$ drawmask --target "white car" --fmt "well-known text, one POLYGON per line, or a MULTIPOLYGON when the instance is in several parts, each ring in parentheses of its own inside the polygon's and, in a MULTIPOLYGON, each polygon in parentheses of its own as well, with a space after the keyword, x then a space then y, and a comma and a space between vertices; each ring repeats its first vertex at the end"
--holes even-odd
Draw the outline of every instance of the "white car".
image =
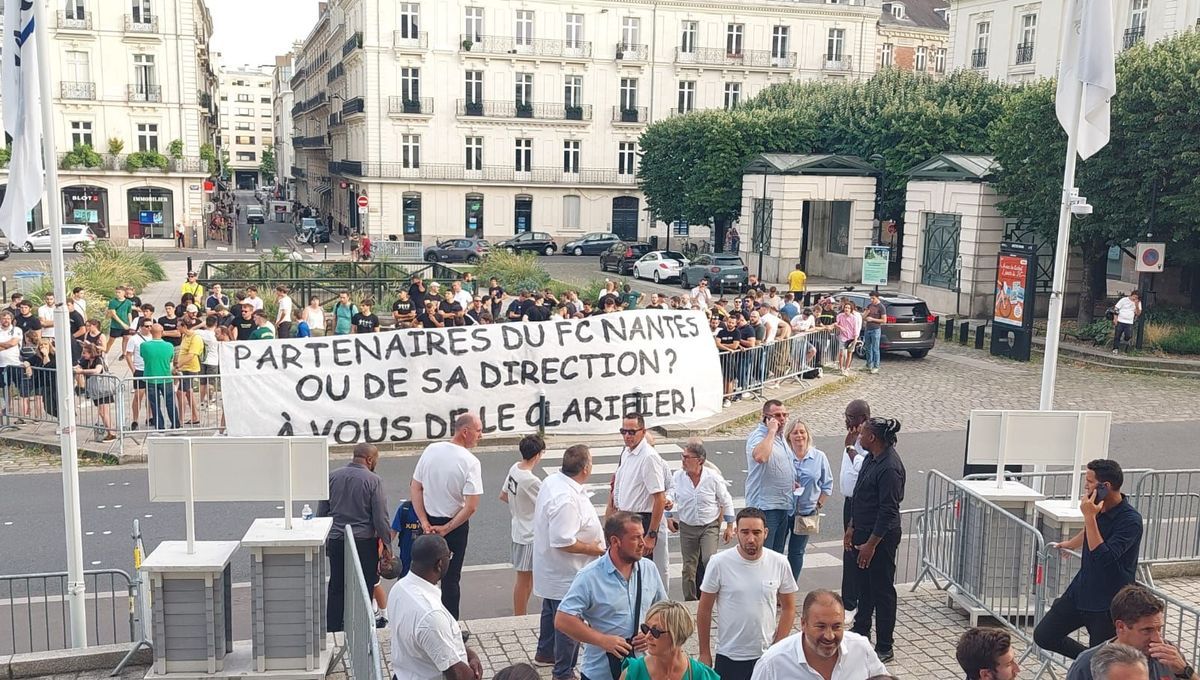
MULTIPOLYGON (((90 231, 87 225, 73 224, 64 224, 61 231, 63 248, 81 252, 96 242, 96 235, 90 231)), ((20 246, 20 250, 27 253, 36 251, 47 251, 51 248, 50 229, 46 228, 29 234, 27 241, 20 246)))
POLYGON ((682 254, 674 251, 651 251, 639 258, 633 265, 633 274, 636 279, 651 279, 655 282, 672 279, 678 279, 686 260, 682 254))

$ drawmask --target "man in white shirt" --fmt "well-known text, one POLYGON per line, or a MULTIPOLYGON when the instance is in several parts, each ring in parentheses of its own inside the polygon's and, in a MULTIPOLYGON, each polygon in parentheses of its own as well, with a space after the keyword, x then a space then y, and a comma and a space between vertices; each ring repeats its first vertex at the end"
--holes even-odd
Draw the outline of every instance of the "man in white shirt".
POLYGON ((645 420, 640 413, 630 413, 623 418, 620 430, 624 444, 618 468, 613 477, 613 487, 607 504, 606 518, 618 511, 633 512, 641 517, 644 531, 645 556, 652 556, 664 586, 669 588, 667 536, 659 533, 665 510, 668 473, 666 464, 656 450, 646 438, 645 420))
POLYGON ((293 320, 294 304, 288 293, 288 290, 286 286, 281 285, 276 288, 277 308, 277 316, 275 324, 277 338, 287 338, 291 337, 291 328, 293 320))
POLYGON ((586 445, 574 445, 564 452, 560 471, 550 474, 541 485, 535 504, 533 526, 540 528, 534 534, 533 580, 534 593, 542 599, 542 606, 535 664, 553 664, 552 677, 556 680, 573 680, 580 643, 555 629, 554 621, 561 601, 565 596, 576 573, 605 551, 603 528, 584 486, 590 476, 592 467, 590 451, 586 445))
POLYGON ((706 450, 700 438, 691 438, 686 442, 681 457, 682 469, 675 471, 668 498, 672 504, 672 510, 666 513, 671 532, 679 534, 681 555, 683 564, 682 575, 684 599, 688 601, 699 599, 699 586, 703 579, 707 563, 716 554, 719 535, 727 544, 733 534, 734 511, 732 499, 728 491, 726 482, 718 468, 707 463, 706 450), (722 520, 725 524, 724 533, 720 533, 722 520))
POLYGON ((712 295, 709 289, 709 282, 703 278, 696 286, 692 288, 689 294, 689 299, 693 305, 701 309, 707 309, 711 307, 712 303, 712 295))
POLYGON ((1133 290, 1126 296, 1121 298, 1114 306, 1115 314, 1113 318, 1114 328, 1112 354, 1118 354, 1120 344, 1123 338, 1130 342, 1133 337, 1133 324, 1142 311, 1139 291, 1133 290))
POLYGON ((413 542, 410 572, 391 588, 387 605, 392 658, 397 661, 392 668, 395 680, 482 680, 482 666, 475 650, 466 648, 458 622, 442 605, 437 584, 445 575, 453 558, 445 539, 437 535, 424 535, 413 542))
MULTIPOLYGON (((147 401, 146 392, 146 384, 143 378, 145 365, 140 350, 141 345, 146 341, 151 339, 151 323, 140 324, 127 343, 124 357, 133 377, 133 392, 131 429, 136 430, 138 426, 138 422, 142 403, 147 401)), ((149 414, 149 404, 146 402, 147 414, 149 414)))
POLYGON ((535 504, 542 481, 534 472, 545 450, 545 444, 541 435, 531 434, 522 438, 518 444, 521 460, 513 464, 509 470, 498 499, 507 504, 511 515, 511 532, 512 546, 510 558, 517 574, 513 592, 513 612, 515 616, 525 616, 533 582, 533 566, 534 518, 535 504))
POLYGON ((786 337, 786 333, 790 330, 789 325, 780 318, 776 313, 774 308, 769 306, 765 306, 760 309, 760 320, 765 332, 764 343, 771 343, 779 337, 786 337))
POLYGON ((773 645, 760 659, 752 676, 752 680, 859 680, 889 673, 867 638, 843 629, 845 612, 840 597, 831 591, 820 589, 809 592, 803 602, 801 618, 801 631, 788 637, 773 645))
POLYGON ((54 314, 55 299, 52 293, 47 293, 44 297, 44 304, 38 308, 37 313, 39 319, 41 323, 41 337, 50 339, 53 343, 55 339, 54 314))
MULTIPOLYGON (((195 333, 203 341, 205 349, 201 365, 201 376, 219 376, 219 348, 216 333, 218 322, 217 316, 207 316, 204 321, 204 327, 196 329, 195 333)), ((201 407, 207 410, 216 410, 216 397, 219 386, 219 377, 201 377, 200 382, 201 407)))
POLYGON ((471 293, 464 290, 460 281, 454 281, 451 285, 451 290, 453 294, 453 300, 461 305, 464 310, 468 309, 473 301, 473 296, 471 293))
POLYGON ((6 309, 0 312, 0 386, 7 390, 7 386, 18 384, 23 380, 23 369, 20 357, 20 351, 23 340, 23 331, 14 325, 12 312, 6 309))
POLYGON ((84 296, 84 289, 78 286, 73 288, 72 296, 76 310, 77 311, 86 318, 87 314, 87 302, 84 296))
POLYGON ((453 554, 448 570, 442 579, 442 602, 455 619, 459 618, 460 580, 467 547, 470 517, 477 511, 483 490, 480 461, 469 451, 482 439, 483 429, 482 422, 476 414, 464 413, 454 420, 454 437, 448 442, 436 442, 428 445, 422 453, 415 468, 410 486, 412 502, 424 533, 433 533, 445 538, 453 554))
POLYGON ((786 556, 764 547, 767 534, 766 517, 761 510, 751 507, 740 511, 736 517, 737 549, 719 552, 710 562, 702 584, 697 617, 701 662, 714 668, 723 680, 749 680, 759 659, 771 645, 785 638, 790 632, 795 616, 795 593, 798 589, 786 556), (718 608, 717 655, 714 667, 711 647, 711 622, 714 605, 718 608))
POLYGON ((252 285, 247 287, 245 297, 241 303, 251 305, 254 311, 258 311, 262 310, 264 302, 262 298, 258 296, 258 291, 257 286, 252 285))
MULTIPOLYGON (((844 498, 843 513, 843 531, 849 525, 851 514, 851 503, 859 473, 868 455, 859 442, 859 429, 871 417, 869 404, 865 400, 857 399, 848 404, 844 412, 844 420, 847 432, 845 436, 844 445, 839 472, 839 489, 844 498)), ((858 602, 858 571, 856 554, 852 551, 844 553, 841 592, 845 608, 850 611, 856 610, 858 602)))

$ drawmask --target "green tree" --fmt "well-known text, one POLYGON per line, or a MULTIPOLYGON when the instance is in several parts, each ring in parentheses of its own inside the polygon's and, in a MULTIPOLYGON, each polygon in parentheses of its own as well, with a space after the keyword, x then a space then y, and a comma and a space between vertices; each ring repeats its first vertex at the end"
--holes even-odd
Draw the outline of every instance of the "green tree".
POLYGON ((264 183, 269 183, 273 182, 276 174, 276 164, 274 150, 268 146, 264 146, 261 157, 259 170, 262 175, 264 183))

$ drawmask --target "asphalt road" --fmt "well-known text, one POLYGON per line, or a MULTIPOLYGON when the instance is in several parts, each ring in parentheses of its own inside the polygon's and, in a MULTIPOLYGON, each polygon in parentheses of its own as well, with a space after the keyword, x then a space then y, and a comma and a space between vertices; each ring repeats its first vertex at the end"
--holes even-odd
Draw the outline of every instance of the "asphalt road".
MULTIPOLYGON (((147 473, 144 467, 87 470, 81 473, 85 567, 132 569, 130 533, 133 519, 139 519, 148 550, 162 540, 184 538, 183 506, 174 503, 152 504, 148 501, 147 473)), ((0 545, 5 546, 4 573, 25 573, 64 570, 65 549, 62 534, 61 476, 56 473, 0 476, 0 545)), ((502 479, 517 456, 511 451, 480 452, 485 490, 479 513, 472 521, 467 564, 470 573, 464 575, 464 619, 508 614, 512 576, 509 567, 509 513, 496 497, 502 479)), ((1196 422, 1114 425, 1111 438, 1111 455, 1128 467, 1174 468, 1180 466, 1179 443, 1195 439, 1196 422)), ((899 447, 909 474, 904 508, 922 507, 925 473, 935 468, 957 477, 961 473, 965 434, 960 432, 901 433, 899 447)), ((812 538, 801 587, 837 587, 840 581, 839 550, 841 496, 835 493, 819 536, 812 538)), ((233 504, 197 504, 196 515, 199 540, 239 539, 254 517, 280 515, 282 506, 272 503, 241 503, 233 504)), ((744 439, 708 441, 710 459, 723 471, 738 506, 744 494, 745 465, 744 439)), ((416 456, 382 458, 378 471, 385 479, 391 507, 406 496, 416 456)), ((609 454, 596 457, 593 503, 602 507, 617 456, 609 454)), ((817 437, 818 448, 838 454, 829 456, 835 474, 840 465, 841 438, 817 437)), ((234 582, 247 581, 248 562, 242 555, 235 560, 234 582)), ((556 470, 559 461, 546 459, 540 472, 556 470)), ((678 462, 678 453, 665 453, 664 458, 678 462)), ((667 440, 659 447, 676 451, 667 440)), ((334 467, 344 464, 341 460, 330 463, 334 467)), ((680 588, 676 577, 672 591, 680 588)), ((304 501, 297 501, 296 515, 304 501)))
POLYGON ((633 289, 643 293, 642 307, 648 304, 650 294, 655 292, 669 296, 681 295, 686 291, 675 281, 657 284, 649 280, 637 280, 630 276, 619 275, 612 272, 601 272, 599 264, 599 256, 573 256, 561 254, 547 257, 539 255, 539 261, 550 276, 557 280, 581 286, 585 286, 593 281, 610 279, 622 284, 628 282, 633 289))

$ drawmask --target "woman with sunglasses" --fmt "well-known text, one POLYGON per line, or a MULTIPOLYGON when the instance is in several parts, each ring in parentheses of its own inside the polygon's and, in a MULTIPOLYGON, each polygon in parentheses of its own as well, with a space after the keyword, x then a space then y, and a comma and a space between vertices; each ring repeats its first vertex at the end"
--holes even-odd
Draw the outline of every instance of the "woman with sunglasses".
POLYGON ((715 671, 697 660, 691 658, 683 648, 687 640, 695 631, 695 624, 692 616, 682 603, 665 599, 652 605, 646 614, 645 621, 640 627, 640 635, 646 641, 645 655, 641 657, 629 657, 619 680, 720 680, 715 671))

